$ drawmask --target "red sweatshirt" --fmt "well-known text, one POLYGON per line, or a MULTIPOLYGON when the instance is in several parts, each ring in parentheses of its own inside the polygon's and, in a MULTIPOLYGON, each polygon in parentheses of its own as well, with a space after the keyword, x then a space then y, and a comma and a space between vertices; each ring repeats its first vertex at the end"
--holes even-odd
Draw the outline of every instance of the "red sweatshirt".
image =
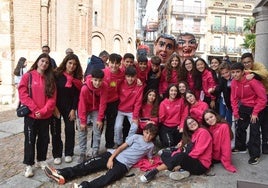
POLYGON ((191 116, 197 120, 198 120, 199 123, 202 123, 202 118, 204 111, 208 109, 209 107, 207 103, 202 101, 198 100, 194 105, 190 106, 190 116, 191 116))
POLYGON ((81 125, 86 125, 87 121, 87 114, 93 111, 98 111, 98 116, 97 121, 102 121, 104 117, 104 113, 106 109, 107 99, 107 86, 106 82, 103 81, 101 86, 99 87, 101 88, 94 88, 94 87, 91 80, 92 79, 91 75, 90 75, 86 77, 85 85, 82 86, 79 99, 78 110, 78 115, 80 119, 81 123, 81 125))
POLYGON ((259 112, 265 108, 267 100, 266 91, 263 84, 259 81, 255 79, 249 80, 245 79, 245 74, 242 79, 239 81, 233 79, 231 83, 231 104, 233 112, 235 118, 239 119, 238 106, 239 102, 243 105, 250 107, 253 107, 253 110, 252 115, 256 115, 257 116, 259 112))
MULTIPOLYGON (((147 118, 150 120, 148 121, 152 121, 156 124, 154 125, 158 125, 158 117, 152 117, 151 113, 153 106, 154 105, 150 104, 146 103, 147 104, 143 104, 141 110, 140 118, 147 118)), ((147 123, 145 122, 139 122, 139 127, 143 130, 147 123)))
POLYGON ((206 97, 210 97, 212 99, 216 99, 216 97, 210 94, 208 91, 209 88, 214 88, 216 87, 216 83, 211 72, 208 70, 206 68, 202 74, 202 88, 206 97))
POLYGON ((216 125, 212 126, 210 126, 209 131, 211 132, 213 140, 213 149, 212 158, 215 160, 220 160, 225 169, 231 172, 236 172, 236 168, 232 165, 232 159, 231 146, 230 129, 229 125, 225 123, 217 123, 216 125))
POLYGON ((19 85, 18 92, 19 90, 19 98, 22 104, 28 106, 31 111, 31 112, 28 116, 32 118, 37 119, 34 114, 39 111, 41 115, 41 119, 46 119, 51 117, 55 108, 56 102, 56 90, 51 98, 48 98, 45 94, 45 79, 44 75, 42 75, 35 70, 31 70, 32 80, 31 89, 32 93, 32 97, 29 97, 28 84, 29 74, 27 73, 23 75, 19 85))
POLYGON ((168 82, 167 79, 167 70, 165 69, 161 72, 161 76, 159 86, 159 94, 163 94, 165 93, 167 89, 170 84, 174 84, 178 83, 177 75, 177 71, 176 70, 172 70, 172 73, 171 78, 168 82))
POLYGON ((200 93, 201 91, 200 90, 196 90, 194 84, 194 80, 193 76, 191 72, 188 72, 187 75, 187 82, 189 86, 189 89, 194 92, 194 93, 196 97, 196 99, 198 99, 199 101, 200 97, 200 93))
POLYGON ((107 103, 114 102, 118 100, 119 100, 119 94, 118 96, 119 91, 119 87, 123 81, 125 77, 125 73, 120 69, 119 68, 118 73, 112 73, 109 68, 105 68, 103 71, 104 71, 104 79, 108 86, 107 91, 107 103))
POLYGON ((133 119, 138 119, 139 115, 139 112, 142 104, 143 86, 141 86, 137 85, 137 81, 135 81, 132 85, 128 85, 128 84, 126 80, 124 80, 120 87, 119 92, 119 98, 120 102, 119 103, 118 110, 129 113, 132 112, 133 114, 133 119))
POLYGON ((211 164, 212 158, 212 139, 211 135, 206 129, 202 128, 198 128, 193 134, 191 140, 194 144, 194 145, 190 153, 189 154, 190 157, 197 159, 202 163, 204 167, 209 168, 211 164))
POLYGON ((187 114, 188 112, 184 102, 184 99, 182 98, 175 99, 174 101, 169 100, 171 99, 166 98, 160 103, 159 112, 159 121, 168 127, 174 127, 179 126, 177 127, 183 128, 184 120, 187 116, 187 114))
POLYGON ((150 71, 150 67, 149 64, 148 64, 146 69, 143 71, 142 72, 138 64, 134 65, 136 66, 137 76, 138 79, 141 79, 139 80, 143 83, 141 84, 146 84, 147 79, 149 71, 150 71))

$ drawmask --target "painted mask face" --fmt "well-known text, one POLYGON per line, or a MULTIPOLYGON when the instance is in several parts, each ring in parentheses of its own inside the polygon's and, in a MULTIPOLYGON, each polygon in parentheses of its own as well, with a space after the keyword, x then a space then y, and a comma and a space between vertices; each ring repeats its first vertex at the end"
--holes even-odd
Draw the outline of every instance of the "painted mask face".
POLYGON ((196 39, 193 36, 189 35, 185 35, 180 37, 179 36, 177 48, 177 52, 182 59, 189 58, 190 58, 194 57, 195 53, 198 46, 196 39))

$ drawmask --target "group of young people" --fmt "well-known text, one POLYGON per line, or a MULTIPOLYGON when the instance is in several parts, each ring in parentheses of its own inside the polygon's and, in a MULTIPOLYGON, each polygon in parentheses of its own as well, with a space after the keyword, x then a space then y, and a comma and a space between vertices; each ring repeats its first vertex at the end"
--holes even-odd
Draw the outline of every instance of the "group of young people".
MULTIPOLYGON (((124 176, 130 168, 144 156, 151 160, 153 152, 153 140, 158 135, 162 148, 170 148, 161 152, 162 165, 149 171, 140 178, 142 182, 147 182, 153 179, 159 171, 166 170, 174 171, 168 176, 172 179, 178 180, 193 174, 199 175, 208 171, 212 164, 221 162, 227 171, 237 172, 231 161, 232 114, 237 121, 236 125, 234 153, 244 151, 248 148, 250 157, 249 164, 258 164, 260 155, 260 127, 265 120, 263 114, 266 107, 267 98, 265 89, 262 83, 264 76, 250 68, 245 72, 247 62, 239 63, 228 64, 216 58, 211 59, 209 67, 207 62, 201 58, 193 59, 197 48, 197 43, 195 38, 192 34, 186 33, 178 36, 177 43, 175 38, 170 35, 164 34, 158 37, 154 44, 155 54, 150 60, 145 56, 137 56, 137 63, 133 54, 127 53, 122 56, 115 53, 109 54, 107 66, 103 69, 96 68, 91 70, 90 74, 83 78, 82 68, 78 58, 75 54, 68 54, 57 68, 53 70, 49 55, 44 53, 39 56, 27 74, 23 75, 18 88, 21 102, 30 108, 31 113, 24 118, 25 147, 24 162, 26 166, 25 177, 33 176, 32 166, 35 162, 35 146, 37 150, 37 164, 45 170, 46 175, 61 184, 76 177, 86 175, 107 168, 107 173, 90 182, 83 182, 79 185, 75 184, 76 187, 102 187, 124 176), (73 157, 75 128, 75 119, 79 118, 79 144, 80 150, 79 164, 75 166, 57 170, 47 165, 46 157, 49 140, 49 126, 51 128, 54 164, 60 164, 63 153, 63 144, 61 138, 61 116, 65 125, 65 162, 71 162, 73 157), (89 118, 92 123, 92 154, 87 158, 87 126, 89 118), (100 152, 101 135, 105 125, 105 146, 108 150, 104 153, 100 152), (250 137, 246 145, 246 129, 250 123, 250 137), (29 74, 32 78, 31 87, 31 95, 29 95, 29 74)), ((263 154, 268 140, 263 129, 263 154)))

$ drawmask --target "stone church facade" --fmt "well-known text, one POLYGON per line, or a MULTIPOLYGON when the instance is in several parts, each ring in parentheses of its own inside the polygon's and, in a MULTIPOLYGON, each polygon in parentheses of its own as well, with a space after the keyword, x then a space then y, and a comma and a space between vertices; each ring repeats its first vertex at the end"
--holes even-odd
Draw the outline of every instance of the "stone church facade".
POLYGON ((13 70, 17 63, 19 57, 25 57, 28 62, 28 69, 40 54, 42 45, 49 45, 51 49, 51 55, 59 65, 64 57, 66 48, 72 48, 79 57, 83 67, 86 67, 87 60, 92 54, 97 55, 103 50, 107 50, 110 53, 118 53, 122 55, 127 52, 135 53, 135 0, 102 0, 98 1, 88 0, 43 0, 39 1, 23 0, 0 0, 0 104, 11 103, 14 99, 15 89, 13 85, 14 81, 13 70))

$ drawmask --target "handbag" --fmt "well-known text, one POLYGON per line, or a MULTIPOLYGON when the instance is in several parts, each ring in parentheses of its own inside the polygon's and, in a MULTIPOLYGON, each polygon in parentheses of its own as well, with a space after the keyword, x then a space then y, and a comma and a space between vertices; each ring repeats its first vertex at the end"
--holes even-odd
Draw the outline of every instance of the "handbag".
MULTIPOLYGON (((19 104, 16 110, 18 118, 19 117, 24 117, 30 113, 31 112, 29 108, 27 107, 29 106, 23 105, 20 101, 19 104)), ((32 81, 32 77, 31 73, 29 73, 28 88, 29 92, 29 96, 32 97, 31 85, 32 81)))

